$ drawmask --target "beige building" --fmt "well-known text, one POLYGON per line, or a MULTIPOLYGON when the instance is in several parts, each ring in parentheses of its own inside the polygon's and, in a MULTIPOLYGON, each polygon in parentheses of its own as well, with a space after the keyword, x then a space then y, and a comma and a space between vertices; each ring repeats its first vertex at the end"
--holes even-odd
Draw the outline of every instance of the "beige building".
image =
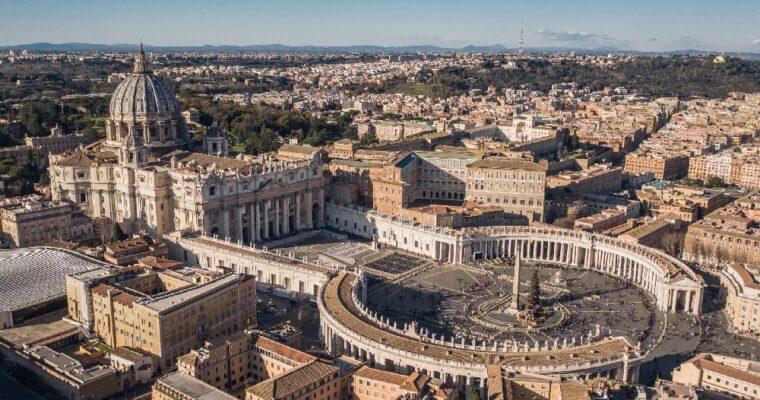
POLYGON ((672 180, 682 177, 688 173, 689 167, 689 158, 679 155, 667 156, 660 153, 635 152, 626 155, 624 171, 633 174, 639 174, 647 172, 653 173, 655 178, 659 179, 672 180))
POLYGON ((390 142, 401 140, 405 138, 419 134, 423 132, 435 131, 436 127, 426 123, 383 121, 372 121, 370 122, 357 125, 357 133, 360 138, 364 135, 370 132, 374 133, 379 141, 390 142))
POLYGON ((727 263, 720 273, 722 289, 726 294, 726 301, 725 312, 728 317, 734 332, 760 340, 760 268, 756 265, 743 265, 735 263, 727 263))
POLYGON ((25 145, 30 148, 38 151, 45 155, 50 153, 57 154, 65 152, 74 149, 83 143, 83 134, 75 134, 65 135, 60 127, 56 125, 55 127, 50 130, 50 136, 34 137, 25 137, 25 145))
POLYGON ((151 396, 151 400, 236 400, 237 398, 216 388, 190 376, 182 374, 178 372, 173 372, 162 377, 156 381, 152 387, 151 396))
POLYGON ((108 262, 115 265, 127 265, 136 263, 139 259, 150 256, 157 257, 165 257, 168 253, 167 245, 159 240, 152 239, 148 236, 142 236, 109 244, 105 246, 104 259, 108 262))
POLYGON ((76 134, 64 135, 61 128, 57 126, 50 130, 50 136, 30 137, 24 137, 25 144, 9 147, 0 148, 0 158, 12 157, 18 165, 26 165, 33 164, 39 167, 43 167, 47 165, 47 158, 48 154, 59 154, 76 148, 83 143, 83 134, 76 134))
POLYGON ((90 271, 67 279, 67 289, 69 318, 80 323, 93 332, 109 347, 128 347, 148 353, 157 359, 159 368, 165 371, 173 367, 175 359, 203 341, 222 335, 230 335, 255 324, 256 302, 256 284, 254 278, 236 274, 229 274, 215 278, 196 273, 185 275, 175 271, 145 272, 140 273, 129 269, 119 273, 102 270, 90 271))
POLYGON ((240 332, 229 336, 216 338, 208 341, 199 348, 177 358, 177 367, 179 372, 196 378, 218 389, 241 396, 250 382, 257 383, 278 376, 308 363, 315 361, 316 357, 252 332, 240 332))
POLYGON ((742 164, 740 175, 740 179, 737 183, 740 187, 752 190, 760 190, 760 160, 753 160, 753 162, 747 162, 742 164))
POLYGON ((29 199, 19 203, 0 207, 1 232, 4 240, 16 247, 40 246, 55 241, 69 241, 72 237, 72 215, 76 208, 66 201, 45 201, 41 199, 29 199))
POLYGON ((708 395, 742 399, 760 399, 760 363, 753 361, 708 353, 701 353, 677 367, 673 373, 673 381, 682 384, 699 387, 706 391, 708 395))
POLYGON ((591 400, 589 387, 582 382, 571 380, 564 380, 558 377, 546 376, 538 374, 514 372, 504 372, 499 366, 493 365, 488 367, 488 383, 487 400, 561 400, 565 399, 582 400, 591 400))
POLYGON ((574 228, 577 229, 592 232, 602 232, 613 228, 623 224, 626 220, 626 215, 624 211, 616 209, 610 209, 608 210, 604 210, 600 213, 578 219, 574 221, 574 228))
POLYGON ((312 361, 250 387, 246 391, 246 400, 321 400, 344 399, 347 395, 346 380, 342 378, 338 367, 318 361, 312 361))
POLYGON ((687 176, 689 179, 700 180, 704 181, 707 177, 707 158, 703 156, 695 156, 689 158, 689 164, 687 176))
POLYGON ((454 399, 457 391, 453 385, 442 384, 439 379, 434 379, 427 375, 416 372, 407 375, 363 366, 353 374, 353 399, 358 400, 373 400, 430 399, 441 400, 454 399))
POLYGON ((529 223, 536 222, 544 222, 544 206, 546 171, 544 166, 529 161, 513 160, 480 160, 468 166, 468 178, 466 199, 476 201, 481 204, 498 206, 511 213, 524 216, 529 223))
POLYGON ((383 212, 398 214, 401 209, 409 208, 414 202, 449 203, 460 204, 464 201, 472 201, 480 205, 497 207, 514 216, 522 218, 522 224, 543 221, 546 168, 542 165, 525 160, 505 159, 483 159, 478 153, 457 151, 433 152, 424 152, 420 151, 401 155, 389 165, 384 166, 383 174, 373 180, 373 208, 383 212))
POLYGON ((554 191, 567 193, 571 192, 608 194, 616 192, 621 189, 622 179, 622 168, 609 165, 602 165, 598 166, 593 166, 588 169, 580 171, 569 171, 560 173, 546 178, 546 186, 549 191, 554 191))
POLYGON ((680 225, 680 220, 675 219, 675 224, 670 216, 664 216, 655 220, 647 222, 623 233, 618 236, 618 239, 628 242, 640 244, 648 247, 663 248, 667 244, 665 238, 680 225))
POLYGON ((335 142, 329 152, 329 157, 332 159, 350 159, 354 158, 354 154, 358 148, 358 143, 349 139, 342 139, 335 142))
POLYGON ((685 239, 683 258, 692 261, 718 263, 732 262, 752 264, 760 264, 760 230, 758 226, 760 219, 760 194, 754 192, 708 215, 702 220, 696 222, 689 226, 685 239))

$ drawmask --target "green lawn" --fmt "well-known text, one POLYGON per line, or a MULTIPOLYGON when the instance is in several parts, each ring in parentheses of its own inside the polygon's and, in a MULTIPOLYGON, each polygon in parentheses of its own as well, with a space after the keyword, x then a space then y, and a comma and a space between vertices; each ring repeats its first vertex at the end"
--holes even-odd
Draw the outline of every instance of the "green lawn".
POLYGON ((101 351, 108 353, 109 353, 113 350, 110 347, 105 344, 101 342, 97 342, 94 347, 101 351))

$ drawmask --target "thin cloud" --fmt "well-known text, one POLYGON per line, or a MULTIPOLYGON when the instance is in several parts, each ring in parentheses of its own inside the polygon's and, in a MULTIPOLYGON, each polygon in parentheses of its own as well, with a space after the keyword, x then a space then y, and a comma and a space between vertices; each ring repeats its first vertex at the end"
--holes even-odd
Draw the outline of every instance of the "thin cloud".
POLYGON ((546 40, 562 42, 586 42, 607 41, 614 40, 608 34, 600 34, 588 32, 568 30, 569 31, 558 31, 541 29, 536 32, 546 40))
POLYGON ((752 41, 752 44, 756 46, 760 46, 760 38, 757 38, 752 41))
POLYGON ((576 31, 572 30, 560 31, 541 29, 536 32, 536 33, 547 41, 569 44, 581 44, 601 46, 606 45, 611 45, 623 47, 629 46, 630 42, 626 40, 621 40, 613 37, 605 33, 595 33, 583 31, 576 31))
POLYGON ((704 42, 699 38, 691 36, 681 36, 673 40, 676 45, 690 47, 698 47, 704 45, 704 42))

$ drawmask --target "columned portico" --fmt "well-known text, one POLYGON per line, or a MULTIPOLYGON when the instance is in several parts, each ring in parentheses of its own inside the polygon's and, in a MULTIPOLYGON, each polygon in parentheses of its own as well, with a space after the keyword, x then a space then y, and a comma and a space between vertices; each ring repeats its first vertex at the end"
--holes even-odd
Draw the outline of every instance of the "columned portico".
POLYGON ((701 278, 682 262, 655 249, 614 239, 606 236, 548 227, 497 227, 469 228, 459 231, 442 228, 434 228, 388 216, 375 211, 369 211, 377 236, 378 242, 395 246, 408 251, 450 263, 465 263, 474 261, 471 255, 476 254, 478 259, 495 259, 514 255, 520 250, 524 261, 552 262, 572 268, 582 268, 591 269, 635 284, 653 296, 660 310, 698 314, 701 310, 700 304, 703 287, 701 278), (678 291, 673 294, 668 292, 671 288, 678 291), (672 297, 680 300, 671 302, 672 297), (425 243, 429 243, 427 252, 425 243))

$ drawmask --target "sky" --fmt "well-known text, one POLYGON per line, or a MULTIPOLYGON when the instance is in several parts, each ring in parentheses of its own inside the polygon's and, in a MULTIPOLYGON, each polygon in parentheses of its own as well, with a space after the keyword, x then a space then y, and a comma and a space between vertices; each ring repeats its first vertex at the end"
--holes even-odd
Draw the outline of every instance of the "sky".
POLYGON ((760 52, 760 0, 522 0, 328 0, 151 0, 0 0, 0 45, 13 45, 40 42, 80 42, 106 44, 139 42, 163 46, 284 44, 289 45, 373 45, 394 46, 427 44, 448 47, 501 44, 507 47, 517 47, 523 21, 525 47, 619 48, 628 50, 663 51, 682 49, 725 51, 760 52))

